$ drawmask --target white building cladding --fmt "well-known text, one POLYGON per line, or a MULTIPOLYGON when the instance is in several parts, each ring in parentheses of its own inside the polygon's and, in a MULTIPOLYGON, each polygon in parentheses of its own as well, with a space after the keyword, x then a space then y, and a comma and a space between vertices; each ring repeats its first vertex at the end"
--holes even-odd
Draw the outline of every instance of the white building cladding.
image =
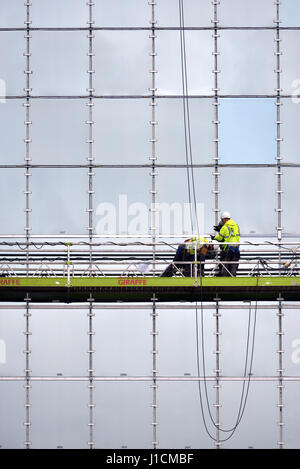
MULTIPOLYGON (((96 0, 88 2, 81 0, 2 0, 0 7, 0 37, 1 41, 0 108, 1 134, 0 147, 1 241, 55 242, 82 241, 95 243, 102 241, 143 242, 153 244, 149 250, 149 261, 156 260, 159 249, 154 243, 185 238, 184 205, 189 203, 185 149, 183 94, 181 58, 183 35, 180 25, 180 5, 184 7, 185 44, 195 190, 203 233, 210 233, 222 210, 229 210, 240 225, 244 240, 298 241, 299 233, 297 195, 300 172, 298 123, 300 116, 300 73, 298 55, 300 40, 300 6, 298 0, 183 0, 96 0), (162 232, 155 204, 181 211, 180 220, 162 232)), ((2 304, 0 311, 0 370, 1 408, 0 445, 4 448, 122 448, 212 448, 253 448, 299 447, 297 436, 300 410, 296 398, 300 384, 300 335, 299 304, 282 301, 260 304, 205 303, 203 312, 208 400, 212 416, 222 429, 230 429, 240 420, 232 438, 211 422, 205 397, 205 382, 201 379, 205 419, 211 438, 204 428, 199 399, 196 337, 195 304, 189 303, 104 304, 88 301, 80 305, 52 303, 34 306, 29 298, 22 304, 2 304), (243 391, 247 332, 250 311, 253 326, 256 311, 256 329, 252 376, 244 412, 238 412, 243 391)))

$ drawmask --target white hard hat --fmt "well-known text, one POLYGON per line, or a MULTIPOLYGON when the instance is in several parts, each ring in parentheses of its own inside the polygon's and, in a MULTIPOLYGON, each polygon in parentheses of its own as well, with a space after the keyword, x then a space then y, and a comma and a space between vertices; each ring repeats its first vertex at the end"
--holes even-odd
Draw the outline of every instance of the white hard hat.
POLYGON ((231 214, 229 212, 225 211, 223 213, 222 211, 221 218, 221 219, 225 219, 226 218, 230 219, 231 218, 231 214))

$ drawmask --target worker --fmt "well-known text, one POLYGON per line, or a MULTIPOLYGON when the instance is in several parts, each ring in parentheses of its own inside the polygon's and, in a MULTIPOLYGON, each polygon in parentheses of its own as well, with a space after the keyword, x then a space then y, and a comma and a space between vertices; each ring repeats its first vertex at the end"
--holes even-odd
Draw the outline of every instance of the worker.
POLYGON ((204 263, 207 258, 212 258, 216 257, 216 253, 214 245, 210 243, 208 239, 201 236, 199 237, 195 237, 185 240, 184 243, 179 245, 178 247, 172 263, 165 270, 161 275, 161 277, 171 277, 178 272, 183 272, 184 277, 192 277, 195 273, 193 268, 195 261, 195 249, 197 249, 197 276, 204 276, 204 263))
POLYGON ((221 215, 221 221, 218 226, 214 226, 214 230, 218 232, 217 236, 212 235, 211 237, 212 239, 222 243, 233 243, 231 244, 221 244, 221 249, 219 269, 217 276, 236 276, 237 271, 240 257, 239 243, 240 239, 240 232, 239 227, 231 218, 230 213, 225 211, 221 215))

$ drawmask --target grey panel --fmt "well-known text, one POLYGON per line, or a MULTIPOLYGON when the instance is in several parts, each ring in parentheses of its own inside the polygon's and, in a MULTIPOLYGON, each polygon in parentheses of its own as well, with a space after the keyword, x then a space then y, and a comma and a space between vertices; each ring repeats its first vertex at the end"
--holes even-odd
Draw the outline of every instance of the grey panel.
POLYGON ((0 221, 3 234, 11 234, 13 233, 18 234, 24 232, 25 222, 25 215, 24 213, 25 203, 23 191, 25 190, 25 182, 24 171, 21 169, 16 170, 10 169, 3 169, 0 174, 0 196, 2 200, 5 200, 5 204, 3 209, 0 213, 0 221), (14 214, 12 218, 11 214, 14 214))
POLYGON ((94 437, 97 448, 120 448, 124 446, 128 448, 148 448, 152 447, 152 408, 151 410, 152 397, 150 383, 136 383, 109 382, 105 383, 97 383, 95 390, 95 433, 94 437))
POLYGON ((89 438, 88 427, 89 418, 87 405, 89 401, 88 389, 86 383, 68 383, 44 382, 42 383, 33 383, 31 393, 31 420, 32 424, 31 433, 32 449, 39 449, 56 448, 59 446, 68 449, 76 448, 81 449, 88 448, 87 443, 89 438))
MULTIPOLYGON (((103 94, 124 95, 134 94, 148 94, 148 89, 151 84, 151 77, 149 72, 151 68, 151 59, 148 54, 150 51, 150 46, 149 33, 144 31, 96 31, 94 43, 95 57, 95 86, 96 94, 102 95, 103 94)), ((88 45, 86 43, 86 51, 88 45)))
MULTIPOLYGON (((23 53, 25 52, 26 44, 24 37, 25 33, 20 31, 8 32, 2 31, 0 36, 5 46, 1 51, 1 66, 0 79, 4 81, 6 95, 22 95, 25 84, 25 77, 24 73, 25 67, 25 57, 23 57, 23 53)), ((1 87, 3 89, 3 82, 1 82, 1 87)), ((1 97, 4 91, 1 89, 1 97)))
POLYGON ((0 154, 0 164, 23 164, 25 156, 25 145, 24 141, 25 135, 25 127, 24 123, 26 114, 25 108, 23 106, 23 100, 13 100, 5 99, 7 100, 0 105, 0 120, 2 132, 1 131, 0 154))
POLYGON ((1 397, 0 402, 1 419, 2 423, 0 427, 0 446, 4 449, 24 449, 25 435, 25 428, 23 424, 25 420, 25 410, 24 406, 25 402, 25 391, 22 383, 10 382, 0 382, 0 393, 1 397))
POLYGON ((151 318, 148 310, 114 310, 96 310, 93 326, 95 333, 94 340, 96 353, 94 355, 94 366, 96 374, 102 376, 119 376, 124 373, 130 376, 149 376, 152 371, 152 337, 150 333, 152 327, 151 318))
POLYGON ((32 139, 31 150, 32 163, 37 164, 59 165, 66 164, 87 164, 88 146, 86 142, 88 136, 88 126, 84 122, 89 120, 88 112, 88 108, 85 106, 86 102, 82 100, 35 100, 31 106, 31 115, 32 125, 30 130, 32 139))
POLYGON ((218 13, 221 26, 261 26, 268 27, 273 26, 273 21, 276 16, 276 12, 273 0, 263 0, 265 1, 255 0, 250 2, 247 0, 227 0, 225 1, 221 1, 218 9, 218 13))
POLYGON ((275 35, 273 31, 220 31, 219 48, 220 53, 219 60, 219 70, 221 70, 219 77, 219 82, 221 94, 274 94, 274 90, 276 86, 276 76, 274 72, 276 65, 276 60, 274 55, 275 49, 275 45, 274 41, 275 35))
POLYGON ((75 234, 82 233, 86 233, 85 229, 88 224, 87 214, 85 211, 88 205, 87 197, 88 183, 87 170, 81 169, 33 169, 31 182, 32 194, 32 212, 31 221, 32 233, 41 234, 49 233, 58 234, 62 232, 75 234), (74 187, 77 187, 77 191, 73 191, 74 187))
MULTIPOLYGON (((212 95, 213 81, 213 58, 212 54, 213 48, 213 41, 211 31, 188 31, 185 33, 186 47, 186 55, 188 79, 187 87, 189 94, 212 95), (201 62, 201 67, 198 66, 201 62)), ((182 75, 180 50, 180 35, 179 31, 159 31, 157 34, 157 67, 158 71, 157 76, 157 85, 158 93, 165 95, 182 94, 182 75)))
POLYGON ((88 88, 88 60, 87 56, 88 48, 88 40, 84 31, 63 31, 55 32, 44 31, 42 32, 32 31, 31 48, 32 55, 31 60, 31 68, 33 72, 31 79, 31 86, 35 95, 73 95, 86 94, 86 88, 88 88), (44 60, 45 56, 48 59, 44 60))
POLYGON ((34 376, 55 376, 59 375, 70 376, 77 376, 86 375, 89 367, 88 354, 88 325, 87 310, 50 310, 41 310, 32 311, 31 323, 30 328, 32 335, 30 338, 30 346, 32 353, 30 357, 30 367, 34 376))

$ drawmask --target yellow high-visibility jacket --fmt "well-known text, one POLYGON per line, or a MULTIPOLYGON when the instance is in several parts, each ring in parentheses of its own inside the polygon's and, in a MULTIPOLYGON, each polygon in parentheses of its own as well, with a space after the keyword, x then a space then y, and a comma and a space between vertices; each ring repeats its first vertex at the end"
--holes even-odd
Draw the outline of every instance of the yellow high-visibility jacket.
MULTIPOLYGON (((240 238, 240 232, 239 225, 232 220, 230 219, 223 225, 218 235, 216 235, 214 239, 220 242, 237 243, 236 245, 232 244, 230 245, 234 248, 235 247, 239 247, 238 242, 239 244, 240 238)), ((224 243, 223 248, 224 249, 231 247, 225 244, 224 243)))
POLYGON ((206 255, 208 248, 209 240, 204 237, 200 236, 201 237, 193 237, 186 241, 185 242, 186 247, 190 255, 191 254, 195 254, 195 248, 200 251, 201 254, 206 255))

